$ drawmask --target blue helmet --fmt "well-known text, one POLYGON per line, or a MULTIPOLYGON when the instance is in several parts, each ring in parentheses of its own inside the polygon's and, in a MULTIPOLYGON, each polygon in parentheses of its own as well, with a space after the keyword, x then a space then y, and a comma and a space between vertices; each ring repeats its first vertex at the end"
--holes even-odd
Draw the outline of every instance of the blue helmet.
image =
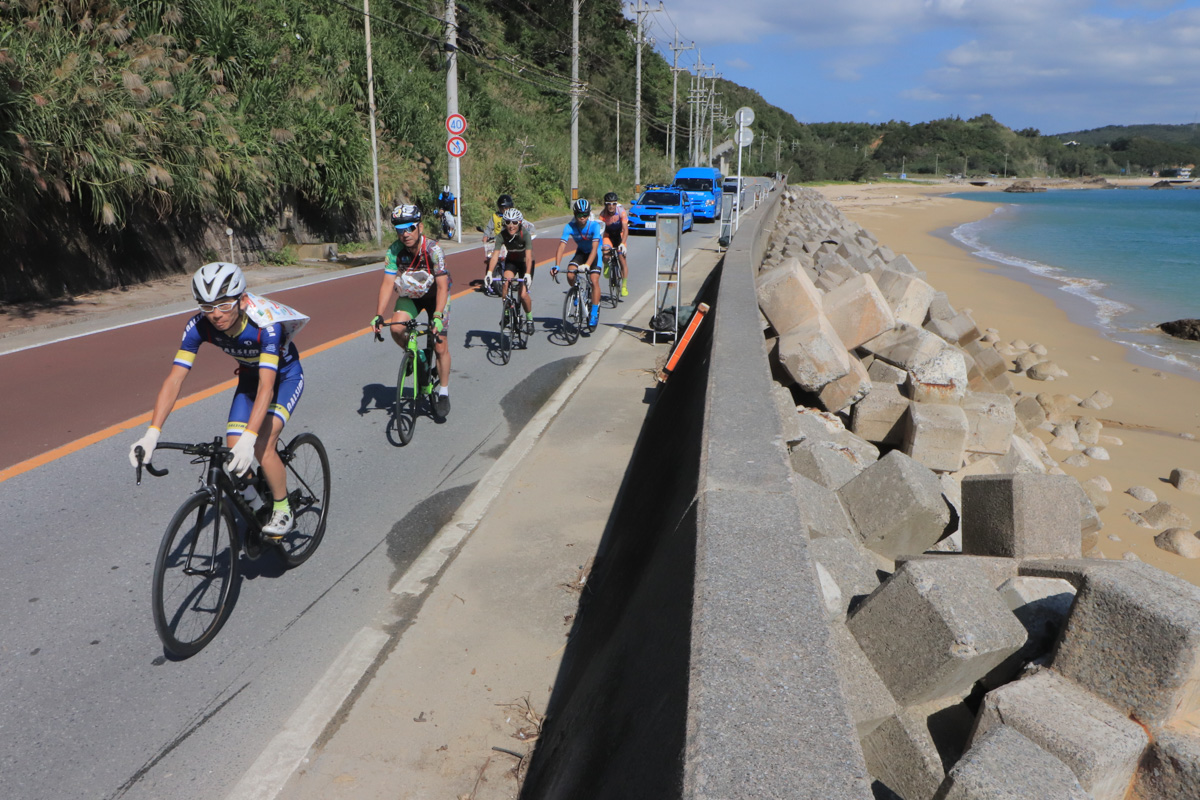
POLYGON ((588 200, 583 198, 579 198, 573 202, 571 208, 574 215, 586 215, 590 213, 590 204, 588 200))

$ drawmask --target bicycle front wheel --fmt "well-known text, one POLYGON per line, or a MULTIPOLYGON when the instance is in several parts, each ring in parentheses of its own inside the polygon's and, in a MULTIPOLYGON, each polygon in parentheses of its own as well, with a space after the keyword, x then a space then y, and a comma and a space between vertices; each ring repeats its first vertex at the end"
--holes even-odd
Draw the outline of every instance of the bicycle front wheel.
POLYGON ((567 291, 564 301, 562 316, 562 334, 565 341, 569 344, 573 344, 578 340, 584 319, 582 315, 584 313, 579 289, 573 286, 567 291))
POLYGON ((414 432, 415 420, 415 408, 417 391, 416 382, 416 372, 411 351, 406 348, 402 351, 397 380, 396 397, 391 420, 389 424, 400 446, 407 445, 411 440, 414 432))
POLYGON ((620 301, 621 279, 620 262, 619 257, 614 253, 607 258, 608 282, 608 306, 615 309, 620 301))
POLYGON ((503 302, 501 323, 499 332, 498 351, 501 364, 508 364, 513 347, 513 339, 515 335, 515 315, 507 297, 503 302))
POLYGON ((329 460, 322 442, 314 433, 307 432, 297 435, 279 454, 287 470, 288 496, 296 526, 279 544, 283 557, 289 567, 298 566, 308 559, 318 547, 324 535, 328 515, 331 484, 329 460))
POLYGON ((235 521, 229 503, 223 501, 218 511, 208 493, 200 491, 182 505, 169 524, 162 540, 155 564, 152 593, 154 622, 159 636, 168 653, 181 658, 190 657, 205 647, 225 622, 231 609, 230 595, 238 576, 237 546, 232 539, 235 521))

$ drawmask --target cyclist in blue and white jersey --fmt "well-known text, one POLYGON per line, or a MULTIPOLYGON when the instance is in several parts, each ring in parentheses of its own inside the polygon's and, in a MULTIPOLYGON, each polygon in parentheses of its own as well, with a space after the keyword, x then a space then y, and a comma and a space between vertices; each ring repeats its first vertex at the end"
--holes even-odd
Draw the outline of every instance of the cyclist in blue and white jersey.
POLYGON ((573 283, 577 267, 581 268, 589 274, 592 290, 593 303, 590 310, 589 325, 593 327, 598 323, 600 290, 599 286, 601 269, 598 258, 603 236, 603 226, 600 221, 591 219, 590 214, 591 208, 588 200, 581 198, 572 202, 572 220, 565 224, 551 272, 556 275, 559 270, 558 265, 566 251, 568 241, 573 241, 576 249, 568 266, 568 277, 573 283))
POLYGON ((238 382, 229 412, 226 434, 232 453, 228 468, 231 474, 244 476, 258 459, 275 501, 271 518, 261 531, 270 538, 279 539, 294 528, 293 513, 287 499, 286 470, 276 451, 276 442, 300 399, 305 383, 297 349, 280 323, 259 327, 246 313, 248 301, 244 274, 236 264, 215 261, 200 268, 192 280, 192 291, 201 311, 188 321, 172 367, 159 392, 147 432, 130 447, 129 462, 137 467, 135 451, 140 446, 144 452, 143 463, 150 463, 164 423, 172 411, 202 342, 210 342, 238 361, 238 382))
MULTIPOLYGON (((372 320, 372 328, 379 333, 385 320, 394 323, 413 319, 423 310, 434 330, 435 351, 440 384, 434 397, 434 409, 438 417, 445 418, 450 410, 449 389, 451 358, 448 340, 443 334, 449 323, 451 277, 447 271, 443 252, 437 242, 425 236, 421 230, 422 213, 418 205, 397 205, 390 216, 398 239, 389 246, 382 282, 378 294, 376 315, 372 320)), ((392 337, 399 346, 407 347, 408 333, 404 327, 397 326, 390 328, 392 337)))

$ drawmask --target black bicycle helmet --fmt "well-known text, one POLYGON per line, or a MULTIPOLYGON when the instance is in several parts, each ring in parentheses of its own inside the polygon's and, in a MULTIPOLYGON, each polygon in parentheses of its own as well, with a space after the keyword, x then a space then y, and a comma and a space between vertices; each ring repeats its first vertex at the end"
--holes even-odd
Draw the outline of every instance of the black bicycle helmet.
POLYGON ((575 216, 586 215, 590 213, 590 204, 588 200, 583 198, 579 198, 572 203, 571 210, 575 216))
POLYGON ((502 211, 505 209, 514 207, 514 202, 511 196, 507 194, 503 194, 498 197, 496 205, 498 210, 502 211))
POLYGON ((420 223, 422 219, 422 213, 419 206, 410 204, 402 204, 395 207, 391 213, 391 221, 393 226, 406 225, 413 223, 420 223))
POLYGON ((609 192, 604 195, 604 203, 613 203, 618 202, 618 195, 614 192, 609 192))

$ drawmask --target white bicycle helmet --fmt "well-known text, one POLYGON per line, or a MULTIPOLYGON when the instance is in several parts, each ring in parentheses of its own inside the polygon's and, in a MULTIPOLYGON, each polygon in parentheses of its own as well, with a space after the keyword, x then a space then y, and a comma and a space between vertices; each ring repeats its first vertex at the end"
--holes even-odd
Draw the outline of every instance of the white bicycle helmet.
POLYGON ((246 291, 246 281, 242 270, 235 264, 228 262, 214 262, 203 265, 195 274, 192 281, 193 295, 198 303, 213 303, 223 298, 230 298, 239 296, 246 291))
POLYGON ((399 294, 403 297, 414 298, 423 297, 434 284, 435 278, 430 272, 423 270, 405 271, 395 279, 395 285, 399 294))
POLYGON ((508 208, 503 213, 502 218, 504 222, 522 222, 524 219, 522 212, 515 208, 508 208))

